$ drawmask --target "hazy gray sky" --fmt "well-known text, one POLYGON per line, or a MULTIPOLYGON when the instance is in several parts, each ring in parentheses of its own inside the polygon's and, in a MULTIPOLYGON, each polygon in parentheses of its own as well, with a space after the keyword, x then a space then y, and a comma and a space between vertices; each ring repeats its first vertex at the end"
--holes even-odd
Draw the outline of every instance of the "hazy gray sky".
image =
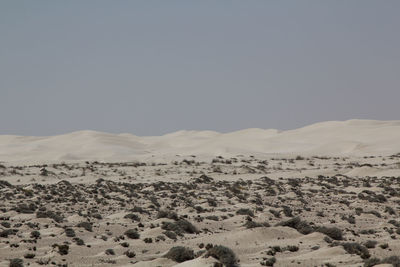
POLYGON ((185 1, 74 1, 10 0, 0 2, 0 134, 51 135, 86 129, 117 133, 128 132, 139 135, 158 135, 182 129, 229 131, 252 127, 290 129, 325 120, 342 120, 356 118, 390 120, 400 119, 400 0, 306 1, 185 1))

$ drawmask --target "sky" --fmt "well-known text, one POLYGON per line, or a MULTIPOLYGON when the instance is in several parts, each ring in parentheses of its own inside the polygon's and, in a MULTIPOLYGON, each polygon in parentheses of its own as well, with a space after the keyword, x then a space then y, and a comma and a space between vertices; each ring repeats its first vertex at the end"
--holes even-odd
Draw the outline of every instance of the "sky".
POLYGON ((88 129, 113 133, 131 133, 137 135, 160 135, 180 130, 211 130, 226 132, 249 128, 293 129, 321 121, 356 119, 400 120, 400 0, 379 0, 323 1, 316 0, 244 1, 205 0, 199 1, 157 1, 93 0, 83 1, 5 0, 0 2, 0 134, 33 135, 53 135, 88 129))

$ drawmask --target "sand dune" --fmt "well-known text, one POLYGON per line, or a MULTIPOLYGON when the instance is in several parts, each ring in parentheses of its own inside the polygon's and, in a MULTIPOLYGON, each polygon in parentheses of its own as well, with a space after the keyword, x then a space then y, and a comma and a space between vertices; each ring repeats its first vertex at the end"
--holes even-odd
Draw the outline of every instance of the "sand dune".
POLYGON ((162 136, 140 137, 130 134, 112 134, 93 131, 82 131, 56 136, 36 137, 4 135, 0 136, 0 161, 7 162, 77 161, 82 160, 127 161, 136 159, 163 158, 168 158, 178 155, 184 156, 193 155, 206 157, 223 156, 235 156, 239 154, 262 156, 274 154, 338 155, 388 155, 400 152, 400 121, 348 120, 350 121, 334 121, 318 123, 298 129, 285 131, 256 129, 247 129, 229 133, 220 133, 212 131, 180 131, 162 136))

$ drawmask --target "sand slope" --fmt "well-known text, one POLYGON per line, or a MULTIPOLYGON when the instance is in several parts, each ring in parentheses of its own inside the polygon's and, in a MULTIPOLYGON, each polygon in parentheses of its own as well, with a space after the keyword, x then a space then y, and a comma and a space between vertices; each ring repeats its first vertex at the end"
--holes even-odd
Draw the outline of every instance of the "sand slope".
POLYGON ((333 121, 318 123, 298 129, 286 131, 255 129, 249 129, 228 133, 221 133, 210 131, 180 131, 162 136, 146 137, 140 137, 129 134, 113 134, 91 131, 80 131, 62 135, 45 137, 32 137, 5 135, 0 135, 0 161, 7 162, 32 162, 61 161, 96 160, 105 161, 126 161, 138 159, 162 158, 169 159, 177 155, 185 156, 190 155, 195 155, 208 158, 220 155, 227 157, 242 154, 246 155, 265 156, 273 154, 339 155, 387 155, 400 153, 400 121, 347 120, 349 121, 333 121))

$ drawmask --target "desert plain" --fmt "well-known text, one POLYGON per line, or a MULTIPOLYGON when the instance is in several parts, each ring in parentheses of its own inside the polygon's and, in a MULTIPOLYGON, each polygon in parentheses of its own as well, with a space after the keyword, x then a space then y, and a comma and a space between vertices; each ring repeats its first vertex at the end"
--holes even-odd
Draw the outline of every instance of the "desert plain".
POLYGON ((46 137, 0 136, 0 266, 178 266, 389 266, 400 266, 400 121, 377 121, 351 120, 342 122, 325 122, 290 131, 251 129, 225 134, 209 131, 182 131, 157 137, 139 137, 128 134, 109 134, 89 131, 46 137))

